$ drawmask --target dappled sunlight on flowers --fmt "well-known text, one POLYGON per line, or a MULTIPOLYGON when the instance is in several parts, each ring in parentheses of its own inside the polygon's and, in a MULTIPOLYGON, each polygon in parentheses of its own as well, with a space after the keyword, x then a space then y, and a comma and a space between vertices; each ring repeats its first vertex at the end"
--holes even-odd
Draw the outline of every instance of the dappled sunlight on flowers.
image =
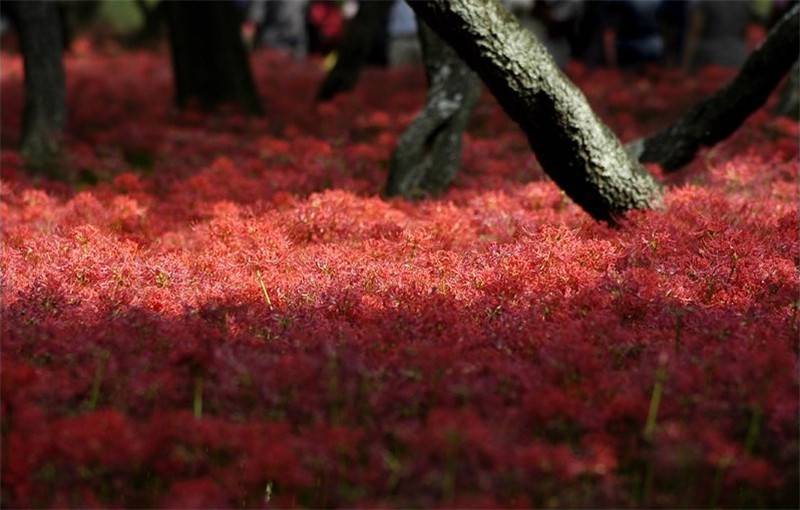
MULTIPOLYGON (((481 99, 465 138, 463 167, 451 191, 413 203, 380 197, 394 143, 424 99, 424 78, 419 70, 367 71, 358 89, 320 107, 311 103, 320 70, 267 51, 252 60, 268 115, 252 120, 233 111, 211 114, 172 111, 170 75, 164 55, 134 52, 124 58, 84 52, 67 58, 70 116, 65 165, 78 184, 74 187, 26 176, 16 148, 22 92, 20 60, 3 55, 2 100, 2 373, 3 498, 8 506, 246 507, 419 506, 480 507, 797 506, 797 376, 798 294, 797 123, 759 112, 729 140, 701 154, 684 172, 666 177, 665 209, 630 213, 619 230, 594 222, 544 176, 525 140, 487 94, 481 99)), ((729 77, 717 69, 690 78, 667 71, 633 79, 608 70, 569 69, 604 119, 627 140, 652 131, 729 77)))

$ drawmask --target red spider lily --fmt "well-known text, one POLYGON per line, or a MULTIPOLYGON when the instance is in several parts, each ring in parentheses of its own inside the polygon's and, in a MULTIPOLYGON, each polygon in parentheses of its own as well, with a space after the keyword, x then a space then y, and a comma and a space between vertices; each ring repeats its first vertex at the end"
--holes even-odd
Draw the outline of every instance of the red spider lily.
MULTIPOLYGON (((175 113, 170 107, 171 79, 165 55, 132 51, 121 58, 90 47, 66 58, 70 112, 64 167, 84 184, 74 187, 28 176, 16 150, 23 97, 20 59, 2 55, 2 131, 0 213, 2 288, 2 491, 7 506, 329 507, 334 506, 564 507, 675 506, 797 506, 797 339, 800 244, 796 195, 798 123, 758 112, 729 140, 703 153, 682 173, 666 176, 665 210, 629 214, 620 230, 594 223, 545 178, 522 136, 489 96, 481 98, 465 138, 463 168, 448 193, 414 203, 380 198, 393 145, 424 99, 424 75, 410 70, 367 71, 359 88, 322 107, 309 107, 322 73, 317 67, 270 51, 253 56, 253 67, 269 114, 252 120, 231 111, 175 113)), ((626 140, 655 130, 731 75, 716 68, 691 77, 664 70, 638 78, 574 65, 569 70, 601 116, 626 140)))

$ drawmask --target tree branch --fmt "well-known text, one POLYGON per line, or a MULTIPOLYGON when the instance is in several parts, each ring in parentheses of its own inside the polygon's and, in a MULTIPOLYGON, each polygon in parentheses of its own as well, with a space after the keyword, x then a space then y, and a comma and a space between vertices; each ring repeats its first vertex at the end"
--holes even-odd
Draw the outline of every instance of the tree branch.
POLYGON ((673 125, 642 141, 638 141, 631 145, 631 152, 640 152, 639 158, 641 162, 653 162, 661 164, 665 171, 674 171, 691 161, 701 146, 711 146, 725 139, 739 128, 752 113, 762 106, 798 57, 800 6, 794 6, 772 29, 760 47, 752 52, 735 78, 712 96, 700 102, 673 125))

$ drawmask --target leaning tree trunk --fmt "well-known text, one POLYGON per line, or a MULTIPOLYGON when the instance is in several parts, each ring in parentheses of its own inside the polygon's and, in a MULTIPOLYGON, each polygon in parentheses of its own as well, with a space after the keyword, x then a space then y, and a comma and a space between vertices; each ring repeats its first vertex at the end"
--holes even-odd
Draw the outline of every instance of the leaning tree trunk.
POLYGON ((211 1, 172 1, 165 2, 164 8, 169 30, 175 85, 175 102, 181 108, 196 100, 203 109, 212 109, 224 103, 236 103, 248 112, 258 114, 262 112, 259 98, 256 91, 249 64, 247 52, 240 33, 240 17, 233 2, 221 0, 211 1))
POLYGON ((445 190, 452 181, 460 165, 462 136, 480 93, 480 80, 447 44, 432 31, 424 22, 419 22, 418 30, 428 82, 428 93, 425 107, 399 139, 391 161, 386 195, 401 195, 407 198, 413 198, 428 194, 436 194, 445 190))
POLYGON ((775 109, 775 114, 792 118, 796 120, 800 119, 800 62, 797 62, 791 69, 787 80, 781 93, 779 101, 775 109))
POLYGON ((337 50, 337 61, 322 83, 317 94, 317 101, 327 101, 339 94, 353 89, 357 82, 361 70, 383 29, 387 24, 393 1, 361 1, 356 15, 347 25, 345 32, 337 50))
POLYGON ((800 17, 800 6, 795 6, 782 17, 769 33, 765 41, 748 58, 735 78, 711 97, 699 103, 673 125, 644 140, 631 143, 630 151, 634 154, 639 153, 639 161, 660 163, 665 171, 674 171, 691 161, 701 146, 711 146, 726 138, 739 128, 750 115, 764 104, 772 92, 798 58, 798 45, 800 17))
POLYGON ((55 177, 60 175, 59 169, 59 157, 66 116, 65 73, 62 58, 62 28, 57 4, 53 2, 31 2, 19 2, 14 4, 24 62, 25 84, 25 101, 21 147, 21 152, 28 166, 32 169, 55 177))
POLYGON ((409 3, 416 13, 456 50, 465 62, 478 73, 510 117, 520 125, 545 172, 579 205, 594 218, 614 222, 615 217, 631 209, 652 207, 660 203, 661 189, 655 180, 635 161, 630 159, 618 139, 595 115, 584 96, 559 69, 544 47, 533 34, 521 27, 512 15, 495 0, 433 0, 409 3))

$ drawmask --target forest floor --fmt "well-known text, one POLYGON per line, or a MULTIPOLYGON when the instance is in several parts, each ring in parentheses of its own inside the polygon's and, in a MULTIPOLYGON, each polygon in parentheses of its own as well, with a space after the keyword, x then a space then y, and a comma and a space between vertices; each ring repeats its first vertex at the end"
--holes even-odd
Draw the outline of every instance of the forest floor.
MULTIPOLYGON (((380 197, 392 148, 425 98, 421 70, 367 71, 356 91, 322 106, 311 100, 323 75, 316 65, 265 52, 252 59, 267 116, 253 120, 234 113, 178 113, 172 108, 170 63, 164 54, 98 52, 79 44, 67 60, 70 119, 64 167, 79 184, 68 185, 26 175, 17 152, 23 98, 21 61, 2 55, 2 226, 2 498, 5 506, 334 507, 798 506, 798 480, 798 123, 759 111, 729 140, 699 155, 689 168, 662 179, 666 185, 664 210, 632 213, 617 230, 594 222, 544 177, 523 136, 485 93, 466 137, 462 172, 446 195, 415 202, 380 197)), ((604 120, 626 141, 660 127, 731 76, 713 68, 689 77, 669 70, 637 76, 571 66, 570 72, 604 120)))

